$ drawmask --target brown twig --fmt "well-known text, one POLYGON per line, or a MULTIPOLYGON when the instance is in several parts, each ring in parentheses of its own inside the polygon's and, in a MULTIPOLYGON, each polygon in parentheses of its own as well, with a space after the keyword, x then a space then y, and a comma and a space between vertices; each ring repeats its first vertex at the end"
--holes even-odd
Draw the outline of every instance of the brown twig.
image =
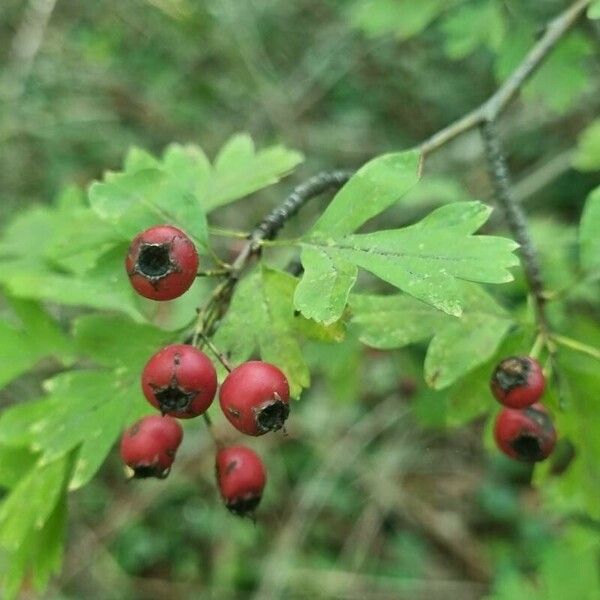
POLYGON ((531 49, 513 72, 491 97, 478 107, 466 115, 435 134, 423 142, 418 147, 424 155, 430 154, 455 138, 468 131, 486 122, 491 122, 497 119, 524 84, 539 67, 562 38, 577 21, 592 0, 578 0, 549 23, 546 28, 545 33, 531 49))
MULTIPOLYGON (((307 202, 328 190, 340 188, 353 174, 349 171, 334 171, 329 173, 322 173, 297 186, 284 202, 269 213, 250 235, 247 242, 236 258, 225 280, 213 293, 205 307, 200 311, 194 334, 194 344, 198 341, 200 334, 211 337, 228 307, 237 282, 250 261, 259 254, 263 240, 274 238, 287 221, 307 202)), ((528 79, 540 66, 548 55, 584 12, 591 0, 578 0, 549 23, 543 35, 508 78, 489 99, 466 115, 438 132, 417 146, 424 157, 440 148, 462 134, 481 125, 495 121, 528 79)), ((532 290, 536 290, 539 284, 535 280, 539 271, 534 255, 533 264, 526 252, 523 256, 525 272, 532 290)), ((512 230, 518 242, 519 232, 512 230)))

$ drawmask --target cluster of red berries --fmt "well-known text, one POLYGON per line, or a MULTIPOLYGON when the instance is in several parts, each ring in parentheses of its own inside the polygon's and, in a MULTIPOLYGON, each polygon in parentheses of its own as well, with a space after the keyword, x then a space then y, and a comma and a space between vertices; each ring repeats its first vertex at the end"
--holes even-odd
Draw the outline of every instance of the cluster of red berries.
MULTIPOLYGON (((218 388, 217 375, 214 365, 207 355, 193 345, 175 344, 162 348, 149 359, 143 370, 141 380, 142 390, 148 402, 163 414, 143 417, 124 433, 121 442, 121 458, 135 477, 153 477, 164 478, 168 475, 183 437, 183 430, 176 419, 189 419, 204 414, 212 403, 218 388)), ((132 286, 142 296, 156 300, 168 300, 178 297, 190 288, 197 274, 199 261, 195 245, 183 231, 171 226, 157 226, 142 232, 132 241, 126 261, 126 267, 132 286)), ((222 384, 219 393, 220 406, 228 421, 243 434, 259 436, 282 428, 289 413, 289 385, 284 373, 274 365, 260 361, 248 361, 231 370, 222 384)), ((218 448, 216 459, 216 474, 219 490, 228 509, 239 515, 251 514, 260 501, 266 481, 266 470, 260 457, 250 448, 239 445, 218 448)))
POLYGON ((504 407, 497 416, 494 428, 494 436, 497 445, 502 452, 511 458, 526 462, 538 462, 547 458, 553 451, 556 441, 556 431, 547 410, 539 401, 545 389, 545 378, 541 367, 537 360, 529 356, 514 356, 505 359, 498 364, 491 377, 490 386, 495 397, 504 407))

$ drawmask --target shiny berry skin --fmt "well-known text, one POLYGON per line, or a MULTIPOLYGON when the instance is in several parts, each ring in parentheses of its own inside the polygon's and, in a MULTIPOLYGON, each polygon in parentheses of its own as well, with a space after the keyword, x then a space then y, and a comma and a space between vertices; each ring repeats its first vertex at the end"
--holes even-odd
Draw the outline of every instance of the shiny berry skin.
POLYGON ((282 428, 289 414, 289 384, 283 372, 272 364, 260 361, 249 361, 242 364, 229 373, 222 385, 220 391, 220 405, 225 415, 232 425, 240 431, 248 435, 257 436, 282 428))
POLYGON ((177 450, 183 438, 183 433, 180 423, 168 416, 151 415, 141 419, 125 431, 121 439, 120 452, 123 462, 132 469, 136 478, 156 477, 161 479, 167 476, 174 461, 177 450))
POLYGON ((174 344, 163 348, 151 357, 144 367, 141 379, 143 392, 148 401, 163 413, 182 419, 195 417, 205 412, 211 404, 215 396, 217 388, 217 376, 213 363, 204 353, 193 346, 184 344, 174 344))
POLYGON ((198 270, 199 260, 195 245, 187 235, 178 228, 168 225, 162 225, 150 228, 137 235, 131 243, 125 262, 126 270, 132 286, 141 295, 147 298, 160 301, 170 300, 178 297, 188 290, 195 280, 198 270))
POLYGON ((494 429, 494 436, 497 445, 502 452, 511 458, 530 463, 542 461, 548 457, 552 452, 556 443, 557 434, 550 417, 544 406, 538 403, 523 409, 517 409, 503 408, 496 418, 494 429))
POLYGON ((260 457, 250 448, 243 446, 233 446, 218 450, 216 458, 216 473, 218 488, 226 506, 231 512, 239 516, 252 515, 260 502, 266 482, 266 470, 260 457))
POLYGON ((524 408, 533 404, 541 398, 545 387, 545 378, 540 365, 534 358, 527 356, 514 356, 505 359, 498 364, 492 376, 490 383, 493 394, 500 403, 511 408, 524 408))

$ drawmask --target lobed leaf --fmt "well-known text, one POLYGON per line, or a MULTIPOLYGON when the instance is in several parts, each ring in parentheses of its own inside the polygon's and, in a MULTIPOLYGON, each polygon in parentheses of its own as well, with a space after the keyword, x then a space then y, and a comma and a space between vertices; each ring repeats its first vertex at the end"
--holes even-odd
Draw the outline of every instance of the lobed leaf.
POLYGON ((414 187, 419 179, 419 169, 420 155, 417 150, 383 155, 372 160, 359 169, 338 192, 308 233, 308 236, 317 236, 339 237, 352 232, 369 220, 390 206, 414 187))
POLYGON ((68 362, 70 358, 70 352, 67 339, 54 319, 48 315, 39 303, 26 300, 19 300, 12 298, 9 302, 20 321, 20 326, 0 320, 0 387, 34 367, 42 358, 54 356, 68 362))
POLYGON ((491 208, 477 202, 466 202, 443 206, 415 225, 401 229, 332 237, 307 237, 302 240, 303 251, 308 248, 310 252, 303 277, 296 291, 296 307, 316 320, 328 322, 340 317, 343 309, 342 302, 355 281, 350 277, 334 276, 342 264, 348 273, 348 264, 363 268, 405 292, 449 314, 460 316, 463 302, 462 289, 457 281, 464 280, 486 283, 501 283, 511 281, 513 277, 508 268, 519 264, 513 252, 518 245, 511 240, 499 237, 470 235, 489 217, 491 208), (321 281, 334 282, 335 295, 330 292, 319 299, 317 289, 321 281), (314 259, 319 252, 319 260, 314 259))
POLYGON ((41 590, 46 586, 50 576, 58 572, 61 565, 66 521, 66 498, 65 487, 70 465, 69 457, 65 457, 48 464, 34 466, 24 474, 8 496, 0 503, 0 549, 3 547, 12 567, 1 575, 2 586, 7 598, 17 597, 23 578, 30 574, 34 589, 41 590))
POLYGON ((139 406, 145 406, 140 397, 138 378, 122 369, 110 370, 87 370, 66 372, 55 377, 47 382, 48 396, 41 400, 8 408, 0 417, 0 443, 9 446, 23 446, 40 454, 39 465, 50 464, 75 449, 79 449, 69 487, 74 490, 87 483, 99 468, 120 432, 128 422, 132 413, 139 410, 139 406))
POLYGON ((309 385, 309 372, 295 333, 299 332, 312 339, 339 340, 343 335, 343 328, 338 324, 327 327, 294 315, 293 296, 297 281, 294 277, 263 265, 239 283, 230 307, 215 337, 215 344, 221 349, 225 350, 235 364, 248 359, 256 349, 262 359, 277 364, 286 374, 289 379, 293 396, 297 396, 301 390, 309 385))
POLYGON ((366 295, 352 295, 350 301, 352 323, 358 327, 360 341, 378 349, 393 349, 431 338, 425 361, 425 380, 434 389, 443 389, 459 379, 494 355, 512 323, 510 316, 478 285, 461 283, 464 311, 460 317, 453 317, 407 295, 374 296, 366 295))
POLYGON ((251 138, 246 134, 239 134, 234 136, 226 143, 217 156, 215 162, 208 187, 202 197, 202 204, 207 212, 242 198, 258 190, 275 183, 294 169, 304 159, 301 154, 279 145, 256 151, 251 138))
POLYGON ((141 231, 156 224, 167 223, 175 225, 184 229, 201 249, 206 249, 208 244, 206 218, 192 189, 185 185, 186 181, 176 177, 170 172, 155 168, 108 175, 104 181, 92 184, 89 191, 89 199, 91 207, 101 219, 111 224, 125 240, 130 240, 141 231))

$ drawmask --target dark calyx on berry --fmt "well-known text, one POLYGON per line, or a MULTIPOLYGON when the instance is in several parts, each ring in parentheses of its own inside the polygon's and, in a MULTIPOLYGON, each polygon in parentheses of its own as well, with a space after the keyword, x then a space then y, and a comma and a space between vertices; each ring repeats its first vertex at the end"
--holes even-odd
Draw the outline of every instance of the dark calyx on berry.
POLYGON ((168 386, 160 388, 152 387, 156 399, 159 405, 160 409, 163 413, 176 412, 183 412, 187 410, 199 392, 198 390, 187 392, 179 387, 175 378, 168 386))
POLYGON ((264 403, 256 412, 256 420, 258 427, 261 432, 276 431, 280 430, 284 425, 289 415, 290 411, 289 404, 281 400, 276 394, 275 399, 264 403))
POLYGON ((508 391, 526 385, 528 381, 529 374, 531 370, 531 360, 527 357, 511 357, 502 361, 495 371, 493 377, 503 391, 508 391))
POLYGON ((249 516, 253 516, 261 500, 261 495, 251 495, 244 498, 236 499, 226 503, 226 508, 232 513, 240 517, 249 516))
POLYGON ((525 433, 519 436, 510 444, 520 459, 526 462, 536 462, 545 458, 540 441, 536 436, 525 433))
POLYGON ((137 479, 153 478, 164 479, 169 475, 170 471, 170 467, 163 469, 158 465, 140 465, 133 468, 134 473, 133 477, 137 479))
POLYGON ((157 280, 179 270, 171 257, 171 243, 150 244, 142 243, 139 253, 138 259, 133 269, 151 280, 157 280))

